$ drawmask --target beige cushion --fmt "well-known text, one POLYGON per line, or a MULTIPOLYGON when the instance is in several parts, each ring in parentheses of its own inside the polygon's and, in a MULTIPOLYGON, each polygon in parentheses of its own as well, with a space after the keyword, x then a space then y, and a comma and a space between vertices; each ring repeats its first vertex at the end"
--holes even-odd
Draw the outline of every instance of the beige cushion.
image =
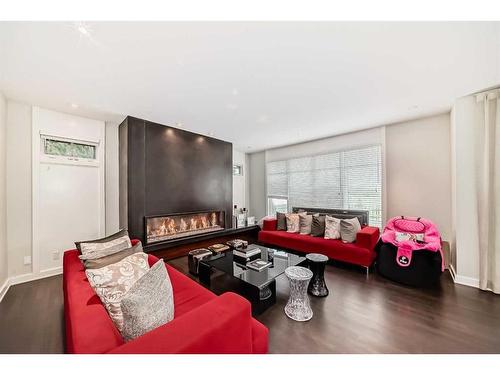
POLYGON ((106 238, 87 241, 77 242, 75 244, 82 254, 87 256, 87 259, 95 259, 115 253, 126 249, 132 247, 131 242, 127 230, 122 230, 106 238))
POLYGON ((311 234, 311 229, 313 216, 306 213, 299 213, 299 222, 300 234, 304 235, 308 235, 311 234))
POLYGON ((123 326, 123 316, 121 308, 121 301, 124 296, 139 278, 146 274, 149 269, 147 253, 135 253, 116 263, 97 269, 87 269, 85 272, 90 284, 103 303, 116 327, 121 331, 123 326))
POLYGON ((135 283, 124 297, 121 304, 124 322, 122 332, 125 341, 129 341, 173 320, 174 316, 174 303, 172 286, 163 260, 159 260, 152 266, 150 270, 135 283))
POLYGON ((357 233, 361 230, 361 226, 358 218, 356 216, 355 218, 349 219, 342 219, 340 223, 340 232, 342 241, 348 242, 350 243, 355 242, 357 233))
POLYGON ((299 214, 287 213, 286 216, 287 228, 287 232, 292 233, 299 233, 299 214))
POLYGON ((339 239, 341 236, 340 231, 340 227, 341 219, 336 218, 328 215, 326 215, 325 220, 325 233, 324 238, 327 239, 339 239))
POLYGON ((103 267, 111 264, 116 263, 129 256, 136 253, 143 252, 143 248, 141 242, 138 242, 137 244, 131 247, 113 254, 107 255, 103 255, 99 258, 95 258, 90 255, 90 260, 88 255, 80 255, 80 259, 83 261, 85 269, 95 269, 103 267))

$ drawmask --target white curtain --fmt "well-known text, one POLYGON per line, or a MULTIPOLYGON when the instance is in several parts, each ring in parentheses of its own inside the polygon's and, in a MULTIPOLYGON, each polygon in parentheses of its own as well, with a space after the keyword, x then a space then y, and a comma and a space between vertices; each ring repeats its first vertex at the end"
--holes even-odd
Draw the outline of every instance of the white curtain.
POLYGON ((478 96, 477 104, 481 115, 481 120, 476 126, 476 159, 478 218, 479 236, 480 288, 484 290, 491 290, 496 293, 500 293, 500 90, 495 90, 478 96))

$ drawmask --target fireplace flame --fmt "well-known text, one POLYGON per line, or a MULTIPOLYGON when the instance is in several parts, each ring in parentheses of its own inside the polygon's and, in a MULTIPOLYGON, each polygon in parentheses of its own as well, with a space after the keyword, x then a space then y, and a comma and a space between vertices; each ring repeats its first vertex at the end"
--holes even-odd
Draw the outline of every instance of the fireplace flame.
POLYGON ((147 242, 154 242, 166 240, 170 238, 184 237, 185 236, 210 231, 223 229, 223 215, 221 216, 221 212, 209 212, 205 213, 188 215, 174 215, 166 217, 147 218, 146 223, 147 242))

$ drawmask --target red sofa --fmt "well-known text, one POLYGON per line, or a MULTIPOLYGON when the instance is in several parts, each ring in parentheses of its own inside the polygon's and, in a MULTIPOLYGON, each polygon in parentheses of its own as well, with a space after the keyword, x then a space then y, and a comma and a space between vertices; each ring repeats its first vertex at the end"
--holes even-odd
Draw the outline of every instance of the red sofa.
MULTIPOLYGON (((109 316, 105 308, 87 280, 82 263, 79 259, 77 249, 64 252, 63 267, 64 309, 66 333, 66 353, 120 353, 124 354, 141 353, 189 353, 193 354, 208 353, 216 354, 221 353, 268 353, 268 329, 252 317, 250 302, 234 293, 227 293, 217 296, 183 274, 166 264, 174 294, 175 315, 172 321, 132 341, 125 343, 109 316)), ((153 264, 159 259, 149 254, 149 265, 153 264)))
POLYGON ((321 237, 313 237, 309 235, 303 235, 296 233, 289 233, 285 231, 277 231, 277 219, 265 219, 261 230, 258 235, 259 242, 266 244, 307 253, 318 253, 326 255, 331 259, 337 260, 362 266, 368 269, 376 258, 375 247, 379 238, 379 228, 376 227, 364 226, 361 231, 357 233, 356 241, 353 243, 345 243, 340 240, 334 239, 325 239, 321 237))

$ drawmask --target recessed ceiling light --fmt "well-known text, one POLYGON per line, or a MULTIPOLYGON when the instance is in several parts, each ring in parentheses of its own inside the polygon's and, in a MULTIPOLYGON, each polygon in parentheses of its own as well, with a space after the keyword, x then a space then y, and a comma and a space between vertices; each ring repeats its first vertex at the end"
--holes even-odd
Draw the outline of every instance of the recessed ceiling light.
POLYGON ((208 133, 209 136, 213 136, 215 134, 211 131, 209 132, 208 133))
POLYGON ((79 107, 78 104, 72 103, 71 102, 71 106, 74 110, 75 109, 79 107))
POLYGON ((76 29, 83 35, 88 37, 89 35, 90 37, 90 31, 88 26, 81 22, 78 22, 76 25, 76 29))
POLYGON ((177 122, 176 125, 177 128, 182 128, 183 126, 183 124, 179 122, 177 122))

